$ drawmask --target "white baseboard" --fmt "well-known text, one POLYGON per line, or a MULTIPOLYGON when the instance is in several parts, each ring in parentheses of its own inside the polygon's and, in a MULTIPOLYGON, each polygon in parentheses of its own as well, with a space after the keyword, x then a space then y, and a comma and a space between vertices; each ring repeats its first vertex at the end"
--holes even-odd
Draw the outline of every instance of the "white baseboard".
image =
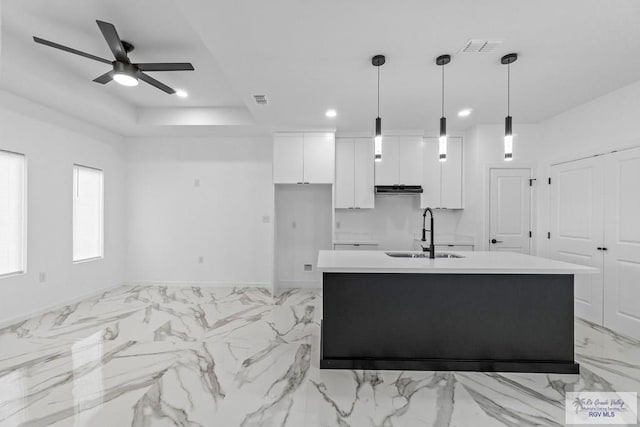
POLYGON ((193 287, 191 286, 200 287, 224 288, 243 287, 255 287, 266 288, 271 290, 272 286, 270 282, 251 282, 237 283, 217 281, 129 281, 125 282, 125 286, 158 286, 193 287))
POLYGON ((284 280, 280 280, 282 281, 277 281, 275 285, 275 289, 281 290, 286 289, 295 289, 299 288, 306 289, 321 289, 321 281, 315 281, 317 280, 309 281, 300 281, 284 280))
POLYGON ((0 328, 4 328, 47 313, 55 309, 79 302, 89 298, 103 293, 109 290, 122 286, 122 284, 116 284, 93 290, 75 297, 59 301, 28 313, 6 319, 0 319, 0 328))

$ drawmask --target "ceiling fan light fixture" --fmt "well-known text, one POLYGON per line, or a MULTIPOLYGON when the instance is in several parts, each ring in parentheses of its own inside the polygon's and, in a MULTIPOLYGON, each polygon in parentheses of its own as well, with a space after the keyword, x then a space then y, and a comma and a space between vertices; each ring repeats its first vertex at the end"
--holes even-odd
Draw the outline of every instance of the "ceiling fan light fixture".
POLYGON ((180 89, 176 89, 176 95, 181 98, 186 98, 188 97, 188 93, 184 90, 180 89))
POLYGON ((137 86, 139 82, 137 77, 138 73, 138 69, 135 65, 118 61, 113 62, 113 80, 120 84, 124 86, 137 86))
POLYGON ((114 73, 113 77, 114 81, 124 86, 128 86, 129 87, 138 85, 138 79, 125 73, 114 73))

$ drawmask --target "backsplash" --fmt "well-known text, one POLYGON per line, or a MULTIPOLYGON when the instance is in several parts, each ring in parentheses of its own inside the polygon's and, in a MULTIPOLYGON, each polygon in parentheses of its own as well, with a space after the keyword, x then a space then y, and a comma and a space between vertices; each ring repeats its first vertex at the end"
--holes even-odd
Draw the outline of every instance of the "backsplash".
MULTIPOLYGON (((420 197, 416 195, 389 195, 375 197, 375 209, 351 210, 336 210, 335 214, 336 228, 336 239, 341 241, 352 239, 373 240, 379 243, 378 249, 385 250, 411 250, 413 246, 413 239, 421 236, 423 209, 420 208, 420 197)), ((459 210, 434 210, 436 236, 451 236, 456 234, 456 230, 463 211, 459 210)), ((428 218, 427 216, 427 228, 429 228, 428 218)))

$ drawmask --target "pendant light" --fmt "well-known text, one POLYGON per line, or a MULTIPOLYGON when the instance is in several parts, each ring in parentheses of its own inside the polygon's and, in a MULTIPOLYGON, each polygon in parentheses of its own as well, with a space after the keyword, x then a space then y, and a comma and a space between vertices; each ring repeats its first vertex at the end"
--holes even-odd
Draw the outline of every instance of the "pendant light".
POLYGON ((445 162, 447 158, 447 139, 448 139, 446 127, 446 118, 444 114, 445 81, 445 76, 444 65, 448 64, 451 59, 450 55, 442 55, 436 58, 436 64, 442 67, 442 93, 441 102, 442 109, 441 111, 442 115, 440 119, 439 147, 439 162, 445 162))
POLYGON ((374 155, 374 159, 377 163, 382 161, 382 134, 381 129, 380 106, 380 67, 385 64, 386 59, 384 55, 377 55, 372 58, 372 65, 377 68, 377 117, 375 121, 374 155))
POLYGON ((510 113, 510 65, 518 59, 518 55, 515 53, 511 53, 501 57, 501 62, 503 65, 507 65, 508 74, 507 91, 507 116, 505 119, 504 153, 504 161, 511 161, 513 158, 513 143, 512 120, 510 113))

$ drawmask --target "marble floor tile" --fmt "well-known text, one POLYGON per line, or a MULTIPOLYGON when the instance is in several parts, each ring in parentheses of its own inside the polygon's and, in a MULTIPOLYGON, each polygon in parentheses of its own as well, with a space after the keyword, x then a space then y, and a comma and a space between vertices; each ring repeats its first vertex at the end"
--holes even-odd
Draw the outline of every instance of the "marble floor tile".
POLYGON ((640 342, 577 319, 576 324, 576 359, 581 365, 581 375, 319 370, 320 319, 322 315, 321 292, 314 290, 289 290, 274 297, 262 288, 209 288, 153 286, 125 286, 0 329, 0 426, 226 426, 535 426, 564 426, 564 395, 570 391, 640 391, 640 342))

